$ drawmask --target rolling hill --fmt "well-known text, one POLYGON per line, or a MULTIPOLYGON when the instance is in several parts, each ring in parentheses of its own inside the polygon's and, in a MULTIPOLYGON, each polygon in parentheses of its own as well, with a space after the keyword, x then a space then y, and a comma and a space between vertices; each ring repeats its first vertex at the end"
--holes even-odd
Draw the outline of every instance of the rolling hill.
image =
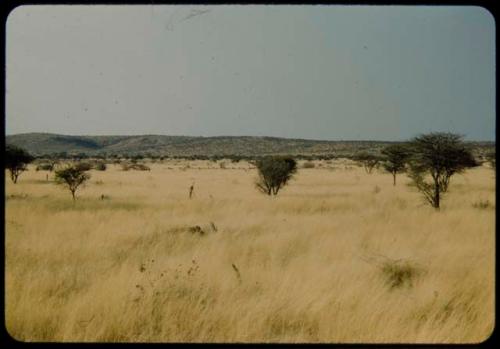
MULTIPOLYGON (((127 155, 186 156, 251 156, 284 154, 313 156, 332 155, 339 157, 349 156, 358 151, 368 151, 377 153, 385 146, 392 142, 372 141, 334 141, 294 139, 271 137, 234 136, 201 137, 154 135, 120 136, 74 136, 45 133, 26 133, 6 136, 6 143, 21 147, 36 156, 51 155, 60 153, 73 154, 83 153, 90 156, 95 155, 127 155)), ((473 142, 475 152, 481 154, 494 147, 494 142, 473 142)))

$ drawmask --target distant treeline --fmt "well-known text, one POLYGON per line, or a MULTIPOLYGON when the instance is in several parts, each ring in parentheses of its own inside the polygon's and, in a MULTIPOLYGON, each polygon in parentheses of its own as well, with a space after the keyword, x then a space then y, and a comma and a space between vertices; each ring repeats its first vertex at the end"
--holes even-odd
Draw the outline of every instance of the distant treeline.
MULTIPOLYGON (((117 160, 143 160, 148 159, 161 161, 170 159, 181 160, 203 160, 210 161, 229 160, 233 162, 246 161, 255 161, 270 155, 277 155, 289 157, 299 160, 330 160, 342 158, 355 160, 361 149, 357 150, 354 149, 349 152, 340 152, 336 154, 293 154, 289 153, 277 154, 247 155, 224 154, 210 155, 162 155, 153 153, 133 154, 109 154, 103 153, 91 154, 83 152, 73 153, 75 152, 59 152, 39 155, 35 155, 35 158, 40 159, 82 160, 83 159, 98 159, 110 161, 117 160)), ((471 143, 472 152, 478 161, 484 160, 488 153, 495 150, 495 143, 486 145, 482 144, 475 144, 471 143)), ((375 155, 380 156, 382 147, 374 147, 370 149, 362 149, 363 152, 375 155)))
MULTIPOLYGON (((34 157, 38 159, 55 159, 76 160, 89 159, 116 160, 120 159, 127 160, 145 160, 143 159, 162 160, 174 159, 177 160, 203 160, 210 161, 229 160, 233 162, 246 161, 254 161, 266 157, 267 155, 250 156, 240 155, 198 155, 172 156, 152 154, 101 154, 73 153, 62 152, 58 153, 44 154, 34 157)), ((288 154, 281 154, 284 156, 292 157, 299 160, 332 160, 340 157, 333 154, 320 154, 316 155, 302 154, 296 154, 292 155, 288 154)), ((346 158, 346 155, 341 157, 346 158)))

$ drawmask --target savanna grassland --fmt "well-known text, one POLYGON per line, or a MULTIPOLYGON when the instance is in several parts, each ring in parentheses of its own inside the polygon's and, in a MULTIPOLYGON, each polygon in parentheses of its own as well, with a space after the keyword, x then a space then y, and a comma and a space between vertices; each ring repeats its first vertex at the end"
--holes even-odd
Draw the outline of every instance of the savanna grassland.
POLYGON ((393 187, 391 175, 378 170, 371 174, 345 160, 315 162, 315 168, 300 168, 292 181, 274 198, 257 192, 254 183, 258 173, 245 162, 221 164, 207 161, 168 161, 150 164, 151 171, 122 171, 118 165, 109 165, 105 172, 90 170, 92 177, 86 186, 77 192, 78 200, 73 205, 69 191, 53 183, 53 173, 31 169, 21 175, 16 185, 6 176, 5 248, 6 256, 6 323, 9 334, 21 341, 230 342, 381 342, 468 343, 484 341, 494 328, 495 192, 495 172, 485 165, 452 177, 450 187, 439 212, 427 205, 405 175, 399 175, 397 185, 393 187), (188 191, 193 182, 195 195, 189 200, 188 191))

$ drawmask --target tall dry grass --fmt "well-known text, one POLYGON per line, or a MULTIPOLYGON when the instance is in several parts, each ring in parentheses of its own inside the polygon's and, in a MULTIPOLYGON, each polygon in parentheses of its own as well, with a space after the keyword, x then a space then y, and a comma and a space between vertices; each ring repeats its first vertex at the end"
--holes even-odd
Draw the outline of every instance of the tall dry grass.
POLYGON ((152 163, 150 172, 122 171, 116 165, 103 172, 92 171, 91 182, 77 194, 78 200, 73 206, 69 192, 44 179, 46 172, 31 170, 21 175, 18 184, 6 183, 6 320, 8 332, 21 341, 234 342, 388 342, 463 343, 479 342, 489 337, 494 325, 495 188, 493 170, 478 168, 453 177, 441 211, 437 212, 425 204, 420 194, 406 184, 409 180, 399 175, 397 187, 392 187, 392 176, 378 172, 370 175, 349 163, 317 163, 314 168, 300 169, 294 180, 275 198, 262 195, 254 187, 255 172, 243 163, 228 163, 225 170, 215 163, 193 161, 188 168, 183 162, 152 163), (194 198, 188 199, 189 187, 194 182, 194 198))

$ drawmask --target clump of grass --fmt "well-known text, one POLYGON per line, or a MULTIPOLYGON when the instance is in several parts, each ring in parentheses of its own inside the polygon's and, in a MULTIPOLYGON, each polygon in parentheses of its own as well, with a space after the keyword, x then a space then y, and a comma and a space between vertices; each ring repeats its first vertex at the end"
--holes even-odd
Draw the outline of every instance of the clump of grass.
MULTIPOLYGON (((74 205, 68 204, 68 200, 61 200, 57 199, 45 201, 44 206, 55 212, 74 211, 96 211, 104 209, 112 211, 113 210, 121 210, 130 211, 139 210, 145 206, 137 202, 127 201, 113 201, 105 202, 110 199, 110 196, 102 194, 104 197, 100 196, 96 199, 83 198, 78 202, 74 205)), ((43 199, 39 199, 40 202, 43 199)))
POLYGON ((309 161, 308 161, 304 163, 302 167, 306 169, 310 169, 315 167, 315 164, 313 162, 309 161))
POLYGON ((6 200, 19 199, 27 199, 28 197, 28 195, 26 194, 11 194, 6 196, 6 200))
POLYGON ((123 172, 124 171, 134 170, 143 171, 150 171, 150 167, 147 166, 143 164, 137 163, 127 163, 125 162, 121 164, 123 172))
POLYGON ((233 263, 232 262, 232 267, 236 274, 237 279, 240 284, 241 284, 242 281, 241 274, 237 266, 233 263))
POLYGON ((374 188, 373 192, 376 194, 378 194, 381 190, 381 189, 377 184, 374 188))
POLYGON ((475 202, 471 205, 475 208, 479 209, 483 209, 494 208, 493 204, 488 200, 480 200, 477 202, 475 202))
POLYGON ((188 231, 193 234, 197 234, 204 235, 205 233, 205 232, 200 226, 196 225, 196 226, 190 227, 189 226, 188 231))
POLYGON ((391 260, 389 259, 382 263, 380 268, 386 282, 390 289, 393 289, 405 287, 405 286, 410 288, 414 286, 414 281, 424 273, 424 269, 411 263, 410 261, 396 260, 391 260))

